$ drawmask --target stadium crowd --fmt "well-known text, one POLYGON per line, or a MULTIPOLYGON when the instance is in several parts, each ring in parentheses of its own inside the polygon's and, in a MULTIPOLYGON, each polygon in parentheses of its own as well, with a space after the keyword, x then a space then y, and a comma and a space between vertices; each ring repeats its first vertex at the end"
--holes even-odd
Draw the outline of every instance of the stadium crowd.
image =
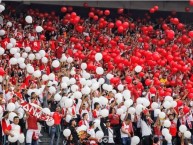
POLYGON ((1 16, 3 17, 3 21, 0 26, 0 136, 0 145, 17 145, 22 142, 28 145, 38 145, 43 132, 47 132, 50 136, 50 141, 49 145, 58 145, 62 144, 71 145, 176 145, 189 145, 193 143, 193 119, 192 115, 193 97, 193 67, 192 43, 193 33, 190 26, 182 23, 174 14, 164 19, 160 18, 153 22, 150 18, 152 14, 158 11, 159 7, 155 6, 146 14, 144 18, 133 19, 128 15, 124 13, 124 9, 121 8, 117 10, 118 16, 116 19, 110 17, 111 12, 107 9, 91 8, 85 3, 84 7, 90 9, 87 18, 80 17, 73 11, 73 7, 62 7, 61 12, 64 16, 61 18, 54 12, 42 12, 37 9, 29 9, 17 16, 13 7, 0 5, 1 16))

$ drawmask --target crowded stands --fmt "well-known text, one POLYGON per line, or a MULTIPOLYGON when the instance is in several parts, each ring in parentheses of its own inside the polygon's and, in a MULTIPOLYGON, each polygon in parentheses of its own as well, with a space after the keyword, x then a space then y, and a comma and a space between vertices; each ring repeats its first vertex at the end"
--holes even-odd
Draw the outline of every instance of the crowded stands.
MULTIPOLYGON (((13 5, 0 4, 0 12, 3 19, 0 26, 0 145, 16 145, 20 144, 37 145, 43 143, 40 137, 46 133, 50 135, 49 145, 189 145, 193 144, 193 67, 193 47, 192 43, 193 33, 190 25, 184 23, 173 13, 165 18, 158 18, 152 22, 151 16, 159 10, 159 5, 152 6, 143 18, 133 18, 125 13, 123 8, 117 9, 117 17, 111 17, 111 10, 91 7, 86 2, 83 7, 89 11, 85 18, 81 16, 70 6, 61 6, 60 14, 50 11, 42 11, 33 7, 17 15, 13 5)), ((193 6, 193 1, 191 0, 189 7, 193 6)))

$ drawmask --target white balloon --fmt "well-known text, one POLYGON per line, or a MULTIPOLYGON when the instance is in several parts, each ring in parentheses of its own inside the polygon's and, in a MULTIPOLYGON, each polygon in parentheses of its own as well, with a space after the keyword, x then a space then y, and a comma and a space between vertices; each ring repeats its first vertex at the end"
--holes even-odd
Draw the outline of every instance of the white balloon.
POLYGON ((67 77, 63 77, 62 80, 62 82, 66 82, 65 83, 69 82, 70 79, 67 77))
POLYGON ((164 126, 167 128, 169 128, 171 126, 171 122, 169 120, 165 120, 164 122, 164 126))
POLYGON ((17 114, 13 112, 10 112, 8 116, 8 119, 11 121, 13 121, 14 117, 18 115, 17 114))
POLYGON ((10 41, 13 45, 14 47, 16 44, 16 39, 12 38, 10 38, 10 41))
POLYGON ((56 95, 55 93, 54 100, 56 101, 60 101, 62 97, 58 92, 56 95))
POLYGON ((169 130, 167 128, 163 128, 162 131, 162 135, 165 136, 168 134, 169 134, 169 130))
POLYGON ((172 106, 170 102, 169 101, 165 101, 163 104, 164 108, 168 109, 172 106))
POLYGON ((40 70, 36 70, 35 72, 34 70, 33 76, 37 78, 41 77, 41 71, 40 70))
POLYGON ((86 63, 82 63, 81 65, 81 69, 84 70, 87 68, 87 64, 86 63))
POLYGON ((128 113, 133 114, 135 114, 136 110, 134 107, 130 107, 128 111, 128 113))
POLYGON ((33 74, 34 70, 33 66, 27 66, 27 72, 31 74, 33 74))
POLYGON ((107 84, 103 84, 102 88, 105 90, 108 90, 108 85, 107 84))
POLYGON ((171 142, 172 138, 171 134, 167 134, 165 137, 166 141, 171 142))
POLYGON ((67 85, 64 81, 63 83, 62 81, 61 86, 63 89, 67 88, 67 85))
POLYGON ((186 130, 187 132, 187 127, 184 125, 180 125, 179 129, 181 133, 185 133, 186 130))
POLYGON ((42 63, 46 64, 48 61, 49 60, 45 57, 44 57, 41 59, 42 63))
POLYGON ((130 99, 129 99, 125 101, 124 104, 128 109, 133 103, 134 102, 130 99))
POLYGON ((138 97, 136 101, 137 103, 138 104, 143 104, 143 98, 139 97, 139 99, 138 97))
POLYGON ((39 53, 41 57, 45 57, 46 53, 44 50, 40 50, 39 53))
POLYGON ((82 93, 79 91, 77 91, 73 93, 73 96, 78 99, 82 98, 82 93))
POLYGON ((66 98, 64 102, 65 108, 69 108, 72 107, 73 103, 73 100, 69 98, 67 98, 67 100, 66 98))
POLYGON ((139 144, 140 140, 138 136, 133 136, 131 139, 131 145, 135 145, 139 144))
POLYGON ((30 53, 28 57, 29 59, 30 60, 34 60, 35 58, 35 56, 32 52, 31 55, 30 53))
POLYGON ((104 84, 105 81, 104 78, 100 78, 98 81, 100 85, 104 84))
POLYGON ((55 74, 54 73, 50 73, 49 76, 49 80, 55 80, 55 74))
POLYGON ((25 19, 26 22, 30 24, 32 23, 32 17, 30 16, 26 16, 25 19))
POLYGON ((80 88, 76 85, 72 85, 71 87, 71 91, 74 92, 75 92, 80 88))
POLYGON ((11 137, 9 134, 8 139, 8 141, 12 143, 16 142, 17 141, 19 137, 17 133, 15 132, 16 133, 13 132, 11 133, 15 136, 11 137))
POLYGON ((96 61, 100 61, 102 58, 102 54, 100 53, 96 53, 95 58, 96 61))
POLYGON ((0 47, 0 55, 3 55, 5 51, 4 48, 0 47))
POLYGON ((52 63, 52 65, 55 69, 56 68, 60 66, 60 62, 58 60, 54 60, 52 63))
POLYGON ((124 110, 122 108, 118 108, 117 111, 118 116, 119 115, 123 114, 124 110))
POLYGON ((174 99, 170 96, 166 96, 164 99, 164 101, 167 101, 172 102, 173 100, 174 99))
POLYGON ((159 110, 161 109, 155 109, 154 112, 155 117, 157 117, 161 111, 159 110))
POLYGON ((10 53, 14 55, 15 54, 17 53, 17 48, 15 47, 10 49, 10 53))
POLYGON ((177 106, 177 102, 176 101, 172 101, 171 103, 171 107, 176 107, 177 106))
POLYGON ((13 45, 12 43, 8 43, 6 47, 8 48, 6 49, 10 49, 14 46, 13 45))
POLYGON ((107 88, 106 88, 108 92, 111 92, 113 90, 113 86, 111 85, 107 85, 107 88))
POLYGON ((85 86, 85 87, 81 89, 82 94, 88 95, 89 93, 90 95, 91 89, 87 86, 85 86))
POLYGON ((137 104, 136 108, 136 112, 138 115, 142 112, 145 107, 143 105, 139 104, 137 104))
POLYGON ((66 116, 66 122, 69 123, 72 118, 72 116, 68 114, 66 116))
POLYGON ((15 58, 11 58, 10 61, 11 66, 12 65, 16 65, 17 63, 17 59, 15 58))
POLYGON ((42 76, 42 80, 45 81, 49 80, 49 79, 48 75, 44 74, 42 76))
POLYGON ((8 26, 6 27, 12 27, 12 22, 8 21, 6 25, 8 26))
POLYGON ((82 78, 88 79, 92 76, 88 73, 87 72, 83 72, 82 76, 84 77, 82 78))
POLYGON ((66 62, 67 58, 64 54, 63 54, 60 60, 60 62, 66 62))
POLYGON ((22 52, 22 57, 25 58, 29 57, 28 56, 28 55, 25 51, 23 54, 22 52))
POLYGON ((40 60, 41 59, 41 55, 38 53, 36 53, 35 56, 37 60, 40 60))
POLYGON ((159 118, 164 119, 166 116, 167 115, 163 112, 160 112, 159 114, 159 118))
POLYGON ((73 58, 72 57, 68 57, 67 60, 68 63, 72 63, 73 62, 73 58))
POLYGON ((44 114, 50 115, 51 113, 50 109, 48 108, 43 108, 42 111, 44 114))
POLYGON ((56 93, 56 88, 52 86, 50 87, 49 88, 49 92, 52 94, 56 93))
POLYGON ((30 52, 31 50, 31 48, 30 47, 26 47, 25 50, 26 52, 30 52))
POLYGON ((40 33, 41 32, 43 31, 43 28, 40 26, 36 26, 36 32, 40 33))
POLYGON ((185 131, 184 133, 184 137, 189 139, 191 136, 191 132, 189 131, 185 131))
POLYGON ((109 80, 114 77, 112 74, 108 74, 107 73, 106 78, 109 80))
POLYGON ((50 120, 52 121, 46 121, 46 124, 49 126, 53 126, 54 124, 54 119, 50 120))
POLYGON ((86 79, 84 78, 80 78, 80 84, 82 85, 86 85, 86 79))
POLYGON ((96 133, 96 137, 97 139, 101 139, 105 136, 104 135, 103 131, 97 131, 96 133))
POLYGON ((5 6, 1 4, 0 6, 0 10, 1 12, 5 10, 5 6))
POLYGON ((96 83, 93 83, 91 87, 92 90, 95 91, 100 87, 100 85, 97 81, 96 83))
POLYGON ((25 137, 23 133, 19 134, 19 135, 18 139, 19 143, 24 143, 25 139, 25 137))
POLYGON ((96 73, 99 75, 101 75, 105 72, 104 71, 102 67, 98 67, 96 69, 96 73))
POLYGON ((159 106, 157 102, 153 102, 151 105, 151 107, 153 110, 158 109, 159 106))
POLYGON ((100 112, 101 116, 103 117, 107 117, 109 114, 109 110, 105 109, 102 109, 100 112))
POLYGON ((119 83, 118 88, 119 91, 123 91, 124 87, 121 83, 120 85, 119 83))
POLYGON ((128 90, 124 90, 122 94, 125 100, 130 99, 131 95, 131 92, 128 90))
POLYGON ((0 36, 6 35, 5 34, 5 30, 1 29, 0 32, 0 36))
POLYGON ((7 111, 11 111, 10 112, 15 110, 15 104, 13 103, 8 103, 7 107, 7 111))
POLYGON ((100 102, 99 103, 104 106, 106 106, 108 103, 108 99, 106 97, 102 96, 99 97, 100 102))
POLYGON ((26 64, 25 63, 21 63, 20 62, 19 67, 22 69, 26 68, 26 64))
POLYGON ((70 129, 66 129, 63 131, 63 135, 66 137, 69 137, 71 134, 71 130, 70 129))
POLYGON ((143 103, 142 104, 146 107, 148 107, 150 105, 150 101, 146 98, 143 98, 143 103))
POLYGON ((70 78, 69 83, 72 85, 76 83, 76 79, 74 78, 70 78))
POLYGON ((135 72, 139 73, 140 72, 142 71, 142 67, 138 65, 138 66, 135 67, 135 72))
POLYGON ((25 59, 21 57, 20 56, 17 60, 17 63, 20 64, 24 63, 25 59))

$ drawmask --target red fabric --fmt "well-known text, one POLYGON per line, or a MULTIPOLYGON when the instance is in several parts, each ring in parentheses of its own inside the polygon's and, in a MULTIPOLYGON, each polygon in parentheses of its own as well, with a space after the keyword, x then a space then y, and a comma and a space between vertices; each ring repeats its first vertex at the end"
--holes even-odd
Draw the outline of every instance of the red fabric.
POLYGON ((37 130, 38 128, 37 123, 38 119, 34 116, 30 115, 29 116, 27 120, 28 129, 32 129, 37 130))
POLYGON ((172 136, 176 136, 177 130, 177 124, 173 121, 171 121, 171 125, 169 129, 170 133, 172 136))
POLYGON ((119 115, 115 114, 109 114, 108 118, 109 118, 111 125, 118 125, 120 120, 120 119, 119 115))
POLYGON ((5 48, 6 50, 6 46, 10 41, 10 39, 8 38, 6 38, 2 40, 1 43, 1 47, 5 48))
POLYGON ((55 125, 59 125, 61 122, 62 117, 61 116, 58 112, 54 112, 53 116, 54 122, 55 125))
POLYGON ((31 46, 33 52, 34 51, 38 52, 40 50, 41 46, 41 42, 39 41, 35 41, 31 42, 31 46))
POLYGON ((98 116, 98 112, 97 114, 98 111, 97 110, 93 110, 93 113, 92 114, 94 118, 97 118, 98 116))
POLYGON ((6 129, 7 130, 10 131, 11 129, 11 125, 7 124, 5 120, 6 119, 2 119, 2 129, 5 134, 6 129))
POLYGON ((23 46, 23 41, 17 41, 16 43, 16 47, 22 48, 23 46))
POLYGON ((56 47, 55 40, 50 40, 50 43, 51 49, 55 51, 56 47))
POLYGON ((56 57, 59 59, 62 57, 63 49, 62 47, 58 47, 56 50, 56 57))

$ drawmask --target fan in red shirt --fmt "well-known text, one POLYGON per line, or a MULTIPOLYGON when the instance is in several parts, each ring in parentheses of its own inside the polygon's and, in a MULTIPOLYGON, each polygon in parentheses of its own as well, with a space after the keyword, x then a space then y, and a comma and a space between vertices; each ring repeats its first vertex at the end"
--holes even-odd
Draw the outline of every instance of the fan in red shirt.
POLYGON ((174 140, 177 134, 177 124, 174 120, 174 118, 175 118, 173 114, 169 114, 169 119, 171 123, 171 125, 169 129, 169 131, 172 136, 172 140, 174 140))
POLYGON ((56 56, 59 60, 61 58, 64 51, 64 49, 62 45, 64 43, 60 42, 59 41, 59 45, 56 49, 56 56))
POLYGON ((41 41, 37 41, 39 40, 36 41, 32 41, 31 44, 32 51, 39 52, 41 47, 41 41))

